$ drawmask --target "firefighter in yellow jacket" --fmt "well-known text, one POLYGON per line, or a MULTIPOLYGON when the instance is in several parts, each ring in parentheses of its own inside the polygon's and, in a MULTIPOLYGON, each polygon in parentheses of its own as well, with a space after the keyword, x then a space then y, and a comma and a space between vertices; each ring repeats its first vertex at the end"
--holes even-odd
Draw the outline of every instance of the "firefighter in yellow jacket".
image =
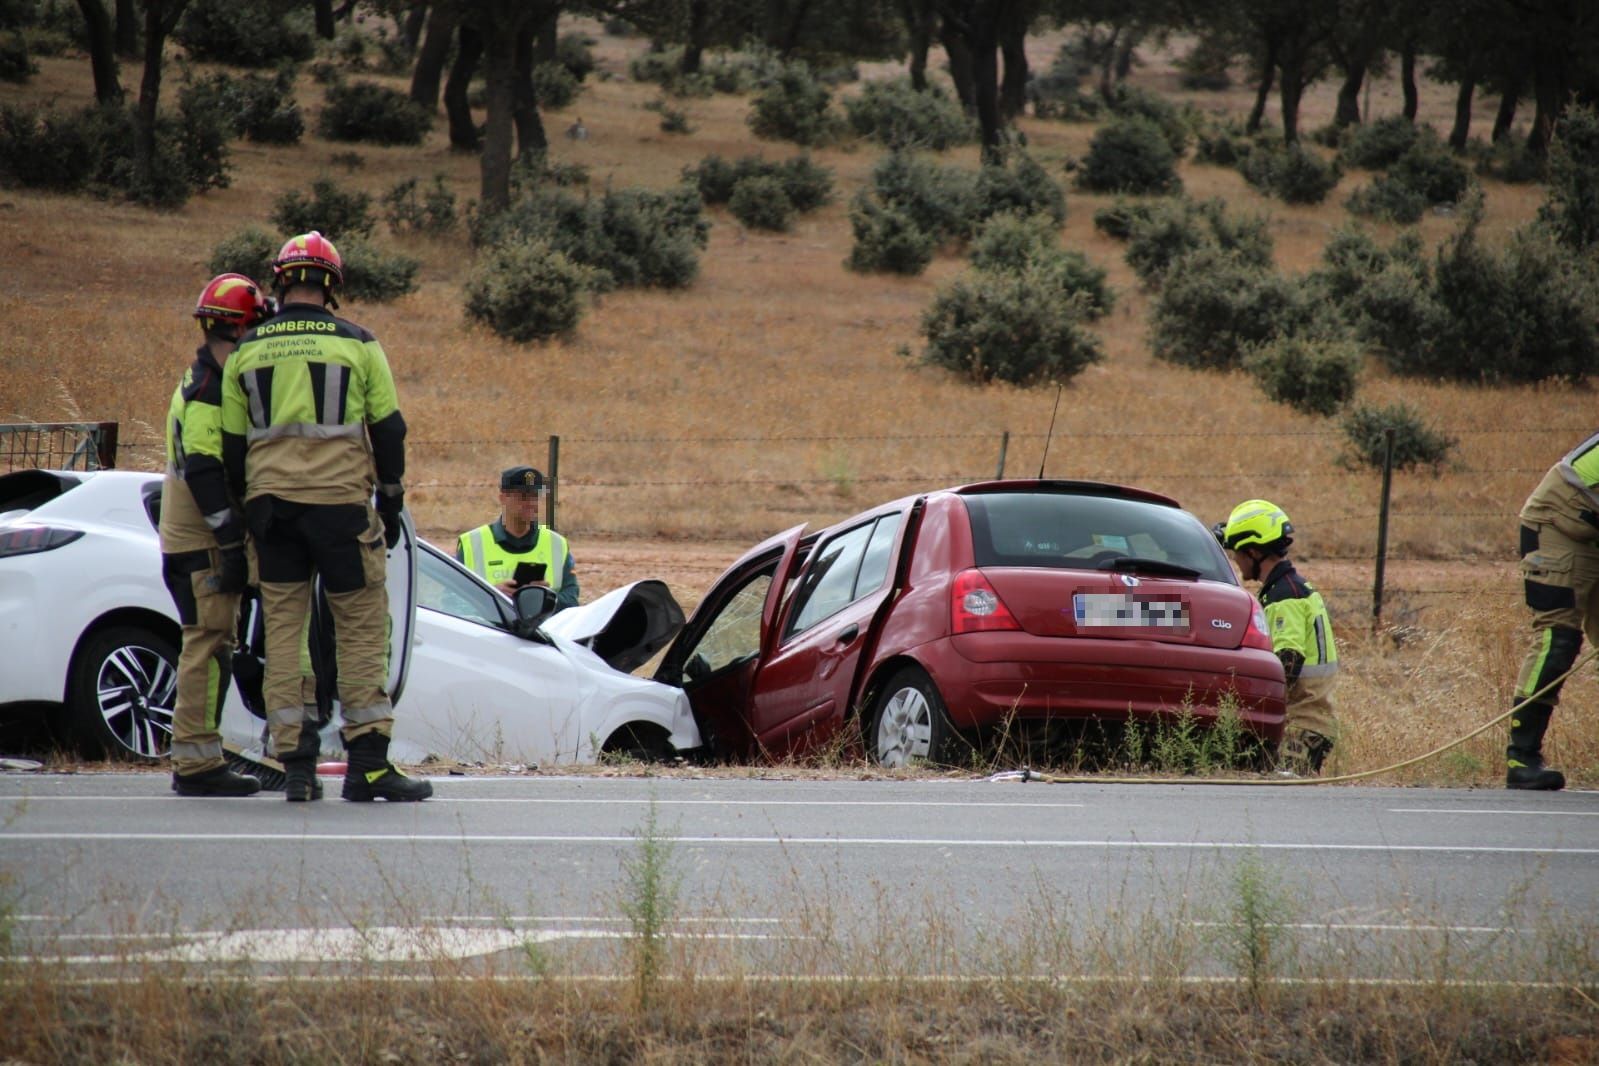
POLYGON ((522 465, 501 471, 499 486, 501 513, 499 519, 459 535, 455 556, 462 564, 509 596, 520 586, 533 584, 546 586, 556 591, 556 611, 577 605, 580 593, 574 563, 566 538, 537 522, 539 507, 545 486, 543 474, 534 467, 522 465), (517 581, 518 566, 524 564, 543 576, 517 581))
POLYGON ((256 284, 246 276, 230 273, 214 277, 200 294, 194 312, 204 339, 173 395, 165 425, 167 463, 159 529, 165 583, 174 600, 182 629, 171 747, 172 789, 182 796, 248 796, 260 790, 255 777, 234 773, 225 763, 219 726, 222 705, 231 683, 231 652, 238 603, 248 577, 244 521, 228 491, 222 459, 221 408, 223 370, 241 335, 270 311, 256 284))
POLYGON ((1514 698, 1518 708, 1511 718, 1507 750, 1506 786, 1511 789, 1557 791, 1565 787, 1564 773, 1545 765, 1541 744, 1563 687, 1563 677, 1575 663, 1585 638, 1599 641, 1599 435, 1589 436, 1551 468, 1523 504, 1520 514, 1520 553, 1526 605, 1531 609, 1535 641, 1519 672, 1514 698))
POLYGON ((397 544, 401 531, 406 430, 385 353, 370 331, 333 314, 343 263, 333 243, 316 231, 287 241, 273 264, 280 312, 245 335, 225 368, 222 395, 223 445, 229 480, 241 496, 257 556, 266 634, 264 694, 274 749, 286 770, 288 801, 320 799, 315 767, 319 746, 314 678, 300 666, 315 574, 320 576, 333 618, 338 691, 348 765, 341 794, 349 801, 415 801, 431 796, 431 784, 404 776, 387 759, 394 714, 386 688, 388 631, 385 546, 397 544))
POLYGON ((1260 582, 1259 600, 1263 607, 1276 655, 1283 663, 1287 685, 1287 722, 1281 753, 1287 766, 1301 772, 1319 773, 1339 734, 1330 693, 1337 674, 1337 654, 1329 615, 1320 594, 1298 574, 1286 554, 1292 542, 1293 527, 1285 512, 1268 501, 1255 499, 1237 505, 1220 531, 1223 546, 1230 552, 1244 580, 1260 582))

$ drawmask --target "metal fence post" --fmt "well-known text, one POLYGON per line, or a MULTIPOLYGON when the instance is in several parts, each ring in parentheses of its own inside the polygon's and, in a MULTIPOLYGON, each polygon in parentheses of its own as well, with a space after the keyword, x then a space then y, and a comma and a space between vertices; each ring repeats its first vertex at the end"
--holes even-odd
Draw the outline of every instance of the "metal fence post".
POLYGON ((1384 430, 1384 456, 1373 594, 1372 628, 1374 633, 1380 624, 1383 600, 1385 568, 1389 523, 1395 429, 1391 427, 1384 430))
POLYGON ((100 469, 115 469, 118 444, 119 423, 112 421, 98 423, 98 430, 96 437, 98 465, 100 469))
POLYGON ((560 436, 550 435, 548 443, 546 515, 545 525, 552 530, 556 530, 557 499, 559 480, 559 464, 560 436))
POLYGON ((998 458, 996 480, 1002 480, 1005 475, 1006 458, 1008 447, 1008 443, 1010 435, 1008 429, 1003 431, 1000 444, 998 458))

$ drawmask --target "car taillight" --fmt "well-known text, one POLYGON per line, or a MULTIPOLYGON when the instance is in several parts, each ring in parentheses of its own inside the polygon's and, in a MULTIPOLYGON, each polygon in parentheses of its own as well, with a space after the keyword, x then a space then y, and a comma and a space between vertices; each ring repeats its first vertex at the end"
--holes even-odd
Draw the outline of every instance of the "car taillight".
POLYGON ((1267 623, 1262 607, 1255 602, 1249 624, 1244 635, 1242 642, 1243 647, 1269 651, 1274 651, 1273 642, 1267 630, 1267 623))
POLYGON ((952 632, 957 634, 983 631, 1020 629, 1019 625, 990 583, 980 570, 970 568, 957 576, 952 587, 952 632))
POLYGON ((44 552, 66 545, 82 537, 84 531, 38 526, 30 526, 0 530, 0 558, 44 552))

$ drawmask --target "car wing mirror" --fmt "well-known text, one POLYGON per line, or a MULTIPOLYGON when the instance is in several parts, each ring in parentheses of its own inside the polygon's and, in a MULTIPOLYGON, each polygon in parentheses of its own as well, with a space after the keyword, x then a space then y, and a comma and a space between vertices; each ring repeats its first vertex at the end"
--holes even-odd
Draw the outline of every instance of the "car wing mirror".
POLYGON ((557 605, 556 593, 551 589, 543 586, 527 586, 517 590, 513 598, 513 603, 517 617, 517 631, 519 635, 529 638, 533 636, 540 622, 554 612, 557 605))

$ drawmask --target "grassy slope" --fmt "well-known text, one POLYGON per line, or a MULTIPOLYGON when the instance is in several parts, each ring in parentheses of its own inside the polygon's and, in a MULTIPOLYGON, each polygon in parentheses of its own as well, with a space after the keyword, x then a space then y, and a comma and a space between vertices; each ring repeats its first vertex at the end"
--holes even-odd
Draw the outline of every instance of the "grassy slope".
MULTIPOLYGON (((699 281, 684 293, 624 292, 606 297, 570 341, 525 349, 463 324, 460 287, 471 262, 466 239, 386 239, 423 262, 421 291, 392 305, 346 308, 385 340, 413 434, 411 503, 425 532, 442 538, 493 511, 492 472, 514 461, 542 462, 546 435, 562 434, 562 525, 575 535, 591 592, 652 572, 668 578, 690 604, 740 545, 796 521, 836 519, 883 497, 992 474, 1000 430, 1012 430, 1009 473, 1037 470, 1053 397, 1051 389, 973 388, 899 358, 935 288, 964 266, 946 254, 920 279, 854 276, 840 266, 850 247, 847 200, 866 180, 878 150, 854 146, 816 153, 838 175, 840 198, 783 236, 748 234, 719 210, 699 281), (659 437, 839 437, 776 442, 659 443, 659 437), (722 545, 666 544, 712 530, 722 545), (852 440, 847 438, 932 434, 934 440, 852 440), (750 480, 758 486, 680 484, 750 480)), ((1176 370, 1150 359, 1143 328, 1148 305, 1114 243, 1092 230, 1092 212, 1109 198, 1069 192, 1065 240, 1111 271, 1121 302, 1100 329, 1108 357, 1066 389, 1048 472, 1133 482, 1171 492, 1208 520, 1247 495, 1280 501, 1300 526, 1304 568, 1332 592, 1348 671, 1340 698, 1350 730, 1339 756, 1344 769, 1380 765, 1392 751, 1417 752, 1504 707, 1523 638, 1511 549, 1514 513, 1529 486, 1591 418, 1591 395, 1570 389, 1468 389, 1393 380, 1373 366, 1361 387, 1366 402, 1411 401, 1460 438, 1459 470, 1397 478, 1390 584, 1394 617, 1407 627, 1377 641, 1364 636, 1378 484, 1331 465, 1340 445, 1334 425, 1269 404, 1245 377, 1176 370)), ((350 173, 329 158, 351 148, 313 138, 289 149, 234 145, 234 184, 170 214, 10 189, 0 197, 0 236, 9 252, 0 280, 0 419, 115 418, 136 444, 127 465, 155 465, 158 420, 195 337, 185 318, 214 243, 247 224, 265 225, 274 196, 324 174, 378 195, 402 178, 442 173, 463 202, 477 193, 476 160, 451 154, 441 125, 419 149, 355 146, 366 164, 350 173)), ((743 123, 747 100, 725 97, 685 104, 697 132, 685 139, 658 132, 654 88, 625 81, 626 59, 642 42, 601 39, 602 68, 623 77, 593 83, 570 111, 546 117, 556 160, 586 165, 596 185, 668 184, 706 153, 789 155, 791 146, 755 143, 743 123), (586 143, 559 136, 576 113, 592 132, 586 143)), ((1341 204, 1365 174, 1350 175, 1325 205, 1294 208, 1259 197, 1235 172, 1185 163, 1187 190, 1270 218, 1281 268, 1310 268, 1328 234, 1350 219, 1341 204)), ((86 102, 91 88, 85 59, 45 59, 30 86, 0 86, 0 101, 86 102)), ((1583 781, 1599 780, 1599 730, 1591 716, 1561 713, 1552 750, 1583 781)), ((1033 154, 1053 170, 1086 150, 1093 127, 1022 120, 1033 154)), ((1496 240, 1534 215, 1542 190, 1489 183, 1487 236, 1496 240)), ((1183 94, 1161 55, 1133 79, 1213 110, 1245 110, 1250 93, 1183 94)), ((1491 733, 1429 779, 1492 781, 1499 742, 1491 733)), ((1446 124, 1449 88, 1427 86, 1421 119, 1446 124)), ((1303 129, 1326 122, 1332 89, 1319 86, 1307 102, 1303 129)), ((1397 111, 1397 88, 1386 82, 1373 91, 1373 115, 1397 111)), ((305 77, 299 90, 312 130, 322 92, 305 77)), ((1452 220, 1431 215, 1420 226, 1429 243, 1450 232, 1452 220)), ((1574 708, 1592 700, 1587 678, 1567 690, 1574 708)), ((1038 39, 1032 61, 1046 64, 1059 38, 1038 39)), ((1484 122, 1496 101, 1478 99, 1484 122)), ((949 157, 970 166, 974 149, 949 157)))

